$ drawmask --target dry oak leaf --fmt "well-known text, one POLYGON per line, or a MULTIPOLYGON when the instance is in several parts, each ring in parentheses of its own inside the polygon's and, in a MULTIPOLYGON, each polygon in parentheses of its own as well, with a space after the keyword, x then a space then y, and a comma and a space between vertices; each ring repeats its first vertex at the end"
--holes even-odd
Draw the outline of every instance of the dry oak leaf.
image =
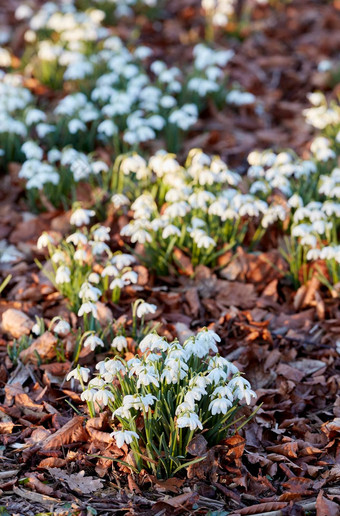
POLYGON ((45 451, 59 449, 61 446, 76 442, 87 441, 89 437, 88 433, 83 425, 84 421, 84 417, 80 416, 76 416, 69 421, 61 428, 56 432, 48 437, 42 442, 41 449, 45 451))
POLYGON ((234 516, 232 515, 235 514, 244 516, 260 514, 269 513, 285 508, 288 504, 285 502, 266 502, 239 509, 235 513, 231 513, 230 516, 234 516))
POLYGON ((46 331, 37 339, 26 349, 22 351, 19 356, 23 363, 27 363, 29 361, 34 364, 38 364, 40 360, 47 361, 54 359, 56 355, 57 338, 50 332, 46 331))
POLYGON ((97 479, 91 476, 85 476, 85 471, 81 471, 76 474, 70 474, 70 475, 58 468, 48 468, 49 473, 51 474, 53 478, 66 482, 68 486, 71 490, 75 491, 81 494, 88 494, 103 488, 103 482, 99 479, 97 479))
POLYGON ((2 326, 4 331, 11 334, 15 338, 19 338, 24 335, 29 335, 34 324, 32 320, 24 313, 19 310, 14 309, 10 308, 3 313, 2 318, 2 326))
POLYGON ((316 512, 317 516, 339 516, 340 514, 340 509, 338 504, 328 499, 323 495, 323 491, 321 490, 318 495, 316 502, 316 512))

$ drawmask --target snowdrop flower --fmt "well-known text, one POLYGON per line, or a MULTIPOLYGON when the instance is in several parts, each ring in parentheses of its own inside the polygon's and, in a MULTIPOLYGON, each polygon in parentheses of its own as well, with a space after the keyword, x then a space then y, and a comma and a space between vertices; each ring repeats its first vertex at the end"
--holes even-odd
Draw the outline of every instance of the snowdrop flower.
POLYGON ((99 241, 95 242, 90 241, 89 244, 90 244, 92 248, 92 252, 94 256, 98 256, 103 254, 105 253, 108 255, 112 254, 111 253, 111 251, 108 245, 104 242, 99 241))
POLYGON ((185 428, 189 427, 192 432, 198 428, 202 430, 203 426, 198 416, 195 412, 188 412, 190 411, 183 413, 184 414, 177 418, 177 427, 180 428, 185 428))
POLYGON ((66 378, 67 381, 70 381, 72 377, 80 381, 81 380, 87 383, 89 378, 90 369, 85 367, 84 367, 79 366, 69 372, 66 378))
POLYGON ((233 392, 234 397, 240 400, 245 399, 246 403, 249 405, 251 401, 251 397, 257 398, 256 393, 252 390, 249 382, 241 376, 239 376, 230 380, 228 386, 233 392))
POLYGON ((61 320, 55 325, 55 326, 53 330, 54 332, 63 337, 70 333, 71 328, 69 323, 67 321, 61 320))
POLYGON ((59 284, 70 283, 71 279, 70 277, 71 273, 70 269, 66 266, 62 265, 57 269, 56 274, 55 280, 57 284, 59 284))
POLYGON ((121 352, 125 349, 127 349, 127 342, 126 338, 122 335, 118 336, 116 336, 113 340, 111 344, 111 347, 121 352))
POLYGON ((208 249, 216 246, 216 243, 213 238, 210 237, 202 232, 197 238, 194 238, 195 241, 199 249, 203 247, 203 248, 208 249))
POLYGON ((98 273, 93 272, 89 274, 88 281, 88 282, 98 284, 100 283, 100 277, 98 273))
POLYGON ((102 242, 109 241, 110 239, 109 233, 110 233, 110 227, 100 226, 94 230, 92 234, 93 239, 97 242, 102 242))
POLYGON ((85 348, 88 347, 90 347, 91 351, 94 351, 98 345, 99 346, 103 347, 105 346, 103 341, 98 337, 95 335, 89 335, 91 336, 87 337, 83 344, 85 348))
POLYGON ((150 367, 145 367, 139 371, 137 383, 137 388, 140 388, 141 385, 146 386, 150 385, 151 384, 156 385, 154 386, 159 387, 159 381, 154 370, 152 366, 148 366, 150 367))
POLYGON ((162 233, 162 238, 166 239, 170 237, 171 236, 175 236, 175 235, 179 237, 181 236, 181 231, 177 227, 172 224, 168 224, 164 229, 162 233))
POLYGON ((90 218, 94 216, 96 211, 92 210, 88 210, 81 208, 77 208, 72 214, 70 219, 70 223, 78 227, 85 225, 88 225, 90 222, 90 218))
POLYGON ((122 431, 115 431, 110 434, 111 436, 115 438, 117 447, 122 448, 124 444, 130 445, 134 440, 134 439, 138 440, 139 436, 136 432, 132 431, 124 430, 122 431))
POLYGON ((110 401, 114 401, 114 396, 112 392, 104 389, 101 389, 96 392, 93 397, 93 401, 96 402, 100 403, 104 406, 107 406, 109 402, 110 401))
POLYGON ((149 303, 144 302, 140 304, 139 304, 137 308, 136 313, 137 317, 140 318, 144 317, 146 315, 151 314, 155 314, 155 313, 157 310, 157 306, 153 304, 149 304, 149 303))
POLYGON ((120 208, 123 206, 129 206, 130 204, 130 202, 128 198, 123 194, 114 194, 111 198, 111 200, 115 208, 119 209, 120 208))
POLYGON ((168 344, 163 337, 160 336, 155 333, 152 333, 147 335, 147 336, 143 338, 139 345, 139 347, 142 353, 144 353, 148 350, 153 351, 158 350, 162 351, 166 351, 167 350, 169 346, 168 344))
POLYGON ((88 240, 87 241, 87 237, 84 234, 79 232, 75 232, 67 237, 66 240, 67 243, 72 243, 76 246, 80 245, 78 244, 86 245, 88 240))
POLYGON ((80 397, 82 401, 93 401, 95 396, 97 392, 97 390, 92 388, 88 388, 81 393, 80 397))
POLYGON ((86 251, 83 249, 79 249, 74 253, 74 255, 73 257, 75 261, 79 262, 83 263, 82 262, 86 261, 87 255, 86 251))
POLYGON ((90 302, 87 302, 83 303, 78 311, 78 316, 80 317, 84 315, 85 313, 87 314, 91 313, 92 314, 94 318, 98 318, 98 314, 96 305, 94 303, 90 302))
POLYGON ((86 125, 81 120, 77 119, 73 119, 68 122, 68 129, 71 134, 75 134, 79 132, 79 131, 84 132, 86 131, 86 125))
POLYGON ((209 405, 209 410, 211 411, 212 415, 221 414, 226 414, 232 405, 232 403, 229 399, 222 397, 221 398, 217 398, 211 401, 209 405))
POLYGON ((317 260, 320 258, 320 250, 316 248, 311 248, 307 253, 306 257, 308 261, 312 261, 317 260))
POLYGON ((81 286, 78 294, 80 298, 85 300, 92 301, 96 302, 100 298, 102 294, 101 290, 96 287, 95 287, 88 282, 84 282, 81 286))
POLYGON ((40 250, 46 247, 50 244, 54 245, 55 243, 54 239, 47 233, 44 233, 38 238, 37 243, 37 248, 40 250))
POLYGON ((37 323, 35 323, 32 328, 31 331, 34 335, 39 336, 40 334, 40 325, 37 323))

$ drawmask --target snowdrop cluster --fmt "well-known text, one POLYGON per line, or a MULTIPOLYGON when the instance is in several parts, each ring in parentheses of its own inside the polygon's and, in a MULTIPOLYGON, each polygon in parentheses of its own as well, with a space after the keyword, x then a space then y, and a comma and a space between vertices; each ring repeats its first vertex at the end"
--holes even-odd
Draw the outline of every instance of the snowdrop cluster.
POLYGON ((138 274, 130 268, 136 260, 132 255, 119 252, 113 253, 109 247, 110 235, 110 228, 98 225, 93 226, 88 230, 83 226, 89 224, 91 217, 96 213, 92 210, 88 210, 78 207, 71 216, 71 223, 79 229, 68 236, 57 245, 46 232, 42 234, 37 243, 38 250, 47 247, 53 272, 47 274, 55 286, 69 301, 71 307, 78 315, 86 318, 91 315, 94 319, 98 317, 97 302, 104 297, 110 295, 113 302, 118 302, 122 291, 127 285, 136 284, 138 280, 138 274))
MULTIPOLYGON (((133 218, 121 231, 121 235, 130 239, 132 243, 143 243, 150 266, 161 272, 166 272, 173 261, 173 252, 177 247, 190 257, 194 266, 200 263, 213 263, 217 253, 224 245, 230 249, 243 241, 249 220, 260 221, 268 211, 268 203, 251 193, 243 194, 238 187, 242 177, 230 170, 218 156, 210 157, 198 149, 191 149, 184 167, 180 165, 174 155, 159 151, 147 161, 137 155, 130 155, 120 158, 118 172, 122 179, 118 182, 123 185, 123 198, 114 195, 112 201, 117 208, 128 204, 133 212, 133 218), (132 197, 143 191, 139 196, 132 197)), ((285 217, 278 209, 266 217, 264 224, 265 228, 272 221, 285 217)))
POLYGON ((20 159, 20 146, 30 133, 33 127, 43 121, 46 116, 44 113, 34 107, 34 99, 30 91, 22 86, 22 81, 20 76, 8 74, 0 72, 0 162, 4 158, 6 162, 20 159))
POLYGON ((26 188, 30 194, 34 195, 35 204, 38 204, 39 192, 43 191, 50 202, 58 207, 62 204, 67 206, 71 201, 71 196, 74 196, 77 183, 82 182, 89 182, 94 185, 103 184, 103 180, 107 175, 109 171, 109 166, 103 160, 96 160, 93 156, 78 151, 71 147, 66 147, 60 150, 55 147, 50 148, 46 154, 42 147, 37 141, 27 140, 21 147, 21 152, 26 158, 19 172, 19 177, 26 180, 26 188))
POLYGON ((153 472, 171 474, 181 463, 180 457, 185 455, 186 447, 196 432, 205 430, 204 436, 211 445, 218 442, 224 437, 239 408, 242 403, 250 404, 256 396, 249 383, 240 373, 236 366, 219 355, 217 344, 221 339, 214 331, 204 328, 195 336, 190 338, 182 345, 176 340, 170 343, 156 333, 147 334, 139 345, 139 354, 126 362, 118 356, 113 359, 107 359, 96 364, 97 374, 90 380, 88 372, 79 367, 69 373, 67 379, 76 378, 81 382, 83 391, 80 398, 87 402, 91 415, 107 406, 112 413, 112 422, 114 429, 112 435, 118 447, 130 446, 133 453, 138 451, 156 461, 149 463, 136 452, 135 459, 139 469, 145 467, 153 472))
POLYGON ((206 16, 208 17, 213 26, 226 26, 230 18, 233 16, 236 2, 233 0, 202 0, 201 4, 206 16))

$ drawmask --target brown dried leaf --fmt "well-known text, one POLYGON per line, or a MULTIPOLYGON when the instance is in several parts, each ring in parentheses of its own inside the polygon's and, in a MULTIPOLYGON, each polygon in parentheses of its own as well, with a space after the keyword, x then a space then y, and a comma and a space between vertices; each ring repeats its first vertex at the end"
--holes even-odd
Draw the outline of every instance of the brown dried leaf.
POLYGON ((76 474, 71 474, 69 475, 65 472, 58 468, 48 468, 49 473, 57 480, 65 481, 71 490, 75 491, 80 494, 89 494, 103 488, 103 484, 102 480, 95 478, 91 476, 85 476, 85 471, 81 471, 76 474))
POLYGON ((76 416, 72 419, 56 432, 45 439, 42 443, 41 450, 50 450, 59 449, 62 445, 66 445, 75 442, 86 441, 89 436, 86 430, 83 425, 84 421, 84 417, 80 416, 76 416))

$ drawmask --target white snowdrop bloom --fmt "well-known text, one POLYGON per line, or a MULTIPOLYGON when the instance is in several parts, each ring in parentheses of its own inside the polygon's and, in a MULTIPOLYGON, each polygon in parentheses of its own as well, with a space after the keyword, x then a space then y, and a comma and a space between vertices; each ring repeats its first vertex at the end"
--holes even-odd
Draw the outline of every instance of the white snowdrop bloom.
POLYGON ((324 201, 322 208, 321 208, 324 213, 329 217, 333 215, 337 216, 335 217, 340 217, 340 203, 338 203, 331 201, 326 201, 325 203, 324 201))
POLYGON ((170 109, 176 106, 177 104, 176 98, 170 95, 164 95, 160 98, 159 102, 160 106, 165 109, 170 109))
POLYGON ((193 405, 190 403, 186 401, 178 405, 175 412, 176 416, 180 416, 186 413, 187 412, 191 412, 195 411, 196 406, 195 404, 193 405))
POLYGON ((73 256, 74 260, 78 262, 82 262, 86 261, 87 256, 87 252, 83 249, 80 249, 76 250, 73 256))
POLYGON ((37 323, 35 323, 32 328, 31 331, 34 335, 39 336, 41 332, 40 325, 37 323))
POLYGON ((333 224, 329 223, 326 226, 326 223, 322 220, 317 220, 312 223, 312 227, 313 231, 314 231, 320 235, 322 235, 326 232, 326 228, 331 226, 333 224))
POLYGON ((78 232, 75 232, 67 237, 66 240, 67 243, 72 243, 76 246, 80 245, 78 244, 85 245, 86 245, 88 241, 86 236, 82 233, 78 232))
POLYGON ((90 336, 86 338, 83 344, 83 345, 85 348, 90 347, 91 350, 94 351, 98 345, 99 346, 103 347, 105 346, 103 340, 98 337, 95 335, 90 335, 90 336))
POLYGON ((199 249, 203 247, 203 248, 208 249, 217 245, 213 238, 212 238, 205 234, 203 236, 203 234, 199 236, 197 240, 195 240, 196 244, 199 249))
POLYGON ((135 271, 129 270, 131 271, 127 271, 122 274, 121 278, 125 286, 131 284, 136 284, 138 281, 138 275, 135 271))
POLYGON ((97 273, 93 272, 89 274, 88 281, 88 282, 98 284, 100 283, 100 275, 97 273))
POLYGON ((127 340, 123 335, 119 335, 114 338, 111 344, 111 347, 121 352, 125 349, 127 349, 127 340))
POLYGON ((286 217, 286 212, 283 206, 279 205, 274 205, 270 206, 265 214, 262 219, 261 224, 264 228, 266 228, 270 225, 279 220, 284 221, 286 217))
POLYGON ((67 381, 70 381, 72 377, 73 378, 77 379, 78 381, 81 380, 86 383, 88 382, 90 370, 89 368, 79 366, 69 372, 66 378, 67 381))
POLYGON ((212 414, 212 415, 221 414, 227 414, 228 410, 232 407, 232 403, 229 399, 222 397, 221 398, 217 398, 213 400, 210 402, 208 410, 210 410, 212 414))
POLYGON ((79 227, 84 225, 88 225, 90 222, 90 218, 94 216, 96 211, 92 210, 88 210, 81 208, 77 208, 72 214, 70 220, 71 224, 79 227))
POLYGON ((93 162, 92 161, 91 166, 92 172, 96 175, 97 175, 104 172, 105 173, 109 171, 109 167, 108 166, 105 162, 98 160, 93 162))
POLYGON ((92 236, 95 241, 98 242, 102 242, 109 241, 110 239, 109 232, 110 234, 110 228, 108 227, 103 226, 99 226, 92 232, 92 236))
POLYGON ((218 368, 211 369, 208 374, 207 377, 208 381, 213 384, 217 384, 221 381, 225 382, 227 378, 228 375, 227 374, 223 369, 216 367, 218 368))
POLYGON ((155 371, 153 367, 154 366, 147 366, 145 367, 139 371, 137 383, 137 388, 139 389, 143 384, 143 386, 147 386, 151 384, 156 385, 154 386, 159 387, 159 380, 158 375, 155 371))
POLYGON ((139 439, 139 435, 135 432, 133 431, 124 430, 120 431, 115 431, 110 434, 111 436, 115 438, 117 447, 122 448, 125 444, 130 445, 134 440, 134 439, 138 440, 139 439))
POLYGON ((314 93, 309 93, 308 92, 307 97, 310 103, 314 106, 319 106, 324 103, 325 103, 325 97, 323 93, 319 92, 312 92, 314 93))
POLYGON ((313 229, 311 225, 307 224, 300 224, 298 225, 293 227, 291 231, 291 235, 294 237, 303 237, 308 234, 312 232, 313 229))
POLYGON ((170 237, 171 236, 175 236, 180 237, 181 235, 181 231, 177 227, 172 224, 168 224, 163 230, 162 234, 162 238, 166 239, 170 237))
POLYGON ((118 270, 122 270, 124 267, 128 267, 133 264, 136 260, 134 256, 124 253, 119 253, 114 255, 111 259, 111 263, 116 266, 118 270))
POLYGON ((36 130, 38 137, 42 139, 46 137, 48 134, 53 133, 56 129, 56 127, 51 124, 44 123, 40 123, 36 125, 36 130))
POLYGON ((123 404, 121 407, 119 407, 112 413, 114 417, 119 417, 131 420, 131 414, 130 409, 132 408, 131 406, 127 406, 123 404))
POLYGON ((164 215, 172 219, 178 217, 184 217, 190 210, 190 206, 184 201, 180 201, 167 206, 164 211, 164 215))
POLYGON ((250 186, 249 193, 253 195, 257 194, 258 193, 269 194, 270 189, 268 184, 262 181, 258 180, 257 180, 250 186))
POLYGON ((205 389, 193 388, 189 390, 188 390, 186 394, 185 393, 184 401, 188 403, 189 405, 194 406, 196 401, 200 401, 203 395, 207 394, 207 392, 205 389))
POLYGON ((142 302, 144 303, 139 304, 136 311, 136 314, 138 318, 142 318, 143 316, 151 314, 155 314, 157 310, 157 306, 155 304, 151 304, 146 302, 142 302))
POLYGON ((335 258, 337 250, 335 247, 331 246, 326 246, 322 248, 320 252, 320 258, 323 259, 330 260, 335 258))
POLYGON ((138 179, 146 178, 150 175, 150 171, 148 170, 146 161, 142 157, 137 154, 133 154, 132 156, 125 157, 122 161, 120 165, 120 169, 125 175, 129 175, 132 173, 136 173, 138 179))
POLYGON ((302 197, 295 193, 288 199, 288 205, 292 208, 299 208, 303 207, 303 201, 302 197))
POLYGON ((30 6, 26 4, 23 3, 18 6, 15 11, 15 18, 18 20, 22 20, 29 19, 33 16, 34 12, 30 6))
POLYGON ((80 397, 82 401, 93 401, 95 396, 97 392, 97 390, 92 388, 88 388, 81 393, 80 397))
POLYGON ((177 427, 180 428, 184 428, 188 427, 192 431, 196 430, 198 428, 202 430, 203 426, 198 416, 195 412, 188 412, 190 411, 183 413, 184 414, 177 418, 177 427))
POLYGON ((54 332, 63 337, 69 334, 71 330, 71 328, 70 324, 66 321, 60 319, 53 329, 54 332))
POLYGON ((212 397, 227 397, 232 403, 233 399, 233 395, 231 390, 227 385, 223 385, 215 388, 212 394, 212 397))
POLYGON ((101 275, 103 277, 109 276, 110 277, 115 277, 119 275, 119 273, 118 268, 111 264, 109 264, 102 270, 101 275))
POLYGON ((25 121, 27 126, 30 126, 37 123, 45 121, 47 118, 46 113, 38 109, 34 108, 28 110, 26 114, 25 121))
POLYGON ((94 303, 90 302, 86 302, 82 304, 78 311, 78 316, 80 317, 84 315, 85 313, 87 314, 91 313, 92 314, 94 318, 98 318, 98 314, 96 305, 94 303))
POLYGON ((97 129, 97 130, 100 135, 104 135, 108 137, 112 137, 113 135, 118 133, 118 129, 117 127, 112 120, 104 120, 104 121, 100 123, 97 129))
POLYGON ((226 371, 227 376, 233 375, 239 372, 238 368, 231 362, 226 359, 223 357, 216 355, 218 356, 209 357, 208 361, 209 361, 208 371, 213 369, 218 368, 222 369, 226 371))
POLYGON ((37 248, 40 250, 44 248, 49 246, 50 244, 54 245, 55 243, 54 239, 47 233, 42 233, 42 235, 38 238, 37 243, 37 248))
POLYGON ((208 93, 215 92, 219 90, 219 86, 215 81, 198 77, 193 77, 193 78, 189 80, 187 86, 189 90, 194 91, 200 95, 198 96, 205 97, 206 97, 208 93))
POLYGON ((148 350, 153 351, 158 350, 163 352, 167 350, 169 346, 163 337, 160 336, 155 333, 152 333, 147 335, 147 336, 143 338, 139 345, 139 347, 142 353, 144 353, 148 350))
POLYGON ((110 284, 110 289, 113 290, 116 288, 121 289, 123 289, 125 285, 125 284, 122 278, 115 278, 110 284))
POLYGON ((79 293, 79 297, 84 300, 92 301, 97 302, 101 295, 101 290, 95 287, 88 282, 84 282, 81 286, 79 293))
POLYGON ((67 266, 63 265, 57 268, 55 280, 57 284, 59 284, 70 283, 71 279, 70 277, 71 273, 70 269, 67 266))
POLYGON ((138 48, 134 50, 134 56, 138 59, 142 60, 146 59, 152 55, 153 54, 153 50, 149 47, 145 46, 139 46, 138 48))
POLYGON ((247 92, 243 92, 236 90, 232 90, 227 94, 226 98, 226 102, 233 105, 238 106, 251 105, 255 103, 256 101, 256 96, 251 93, 247 92))
POLYGON ((47 158, 49 163, 54 163, 58 161, 60 161, 62 153, 57 149, 50 149, 47 153, 47 158))
POLYGON ((320 250, 316 248, 311 248, 313 249, 309 249, 306 256, 307 260, 310 261, 318 260, 320 257, 320 250))
POLYGON ((256 399, 257 397, 256 393, 252 390, 249 382, 245 379, 240 376, 230 380, 229 385, 230 389, 236 389, 233 392, 234 397, 240 400, 244 399, 249 406, 252 397, 256 399))
POLYGON ((317 239, 314 235, 310 234, 308 234, 301 238, 300 244, 303 245, 314 248, 317 244, 317 239))
POLYGON ((86 125, 81 120, 77 119, 71 119, 68 123, 68 129, 71 134, 75 134, 79 132, 85 132, 86 130, 86 125))
POLYGON ((129 206, 130 204, 130 202, 128 198, 123 194, 114 194, 111 198, 111 200, 115 208, 119 209, 120 208, 123 206, 129 206))
POLYGON ((114 401, 114 396, 112 392, 108 390, 102 389, 100 389, 94 394, 93 399, 94 402, 97 402, 103 405, 103 406, 107 406, 109 402, 110 401, 114 401))

